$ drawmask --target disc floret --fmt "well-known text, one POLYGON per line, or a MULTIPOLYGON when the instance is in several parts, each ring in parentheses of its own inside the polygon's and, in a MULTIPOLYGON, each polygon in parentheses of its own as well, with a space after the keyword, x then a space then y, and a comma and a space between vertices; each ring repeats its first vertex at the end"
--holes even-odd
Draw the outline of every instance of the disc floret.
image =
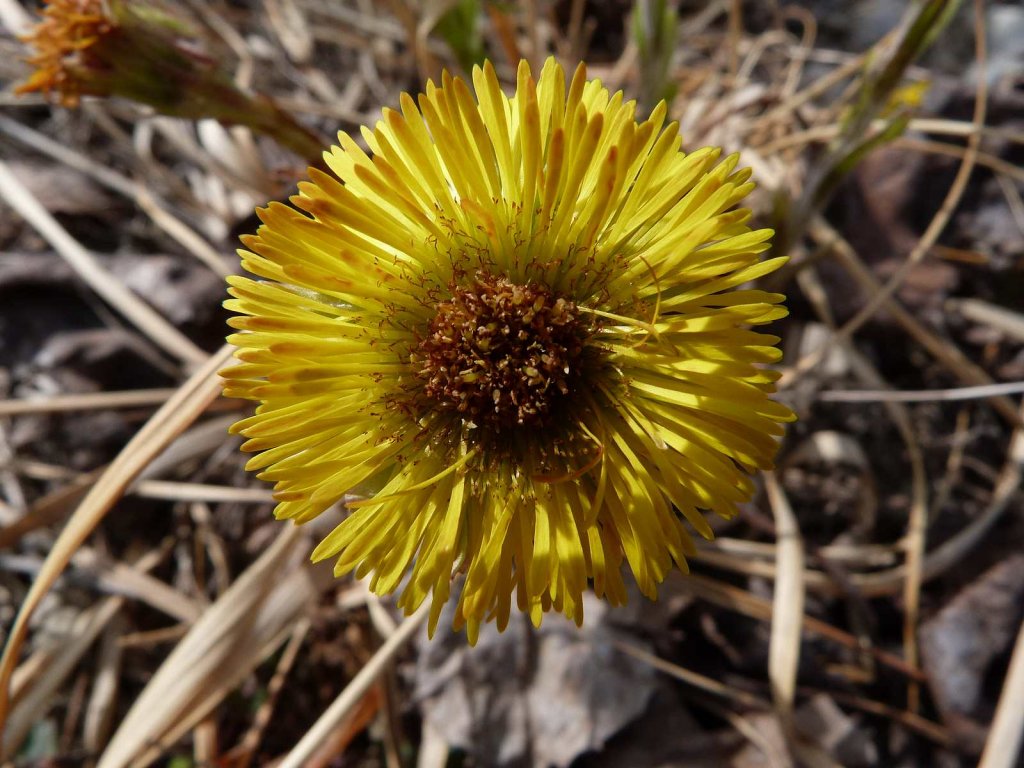
POLYGON ((480 271, 468 285, 449 285, 450 299, 439 304, 436 314, 412 356, 427 407, 453 412, 468 425, 503 434, 513 429, 547 427, 580 383, 585 361, 584 348, 593 330, 584 319, 574 302, 537 283, 517 284, 506 277, 480 271))

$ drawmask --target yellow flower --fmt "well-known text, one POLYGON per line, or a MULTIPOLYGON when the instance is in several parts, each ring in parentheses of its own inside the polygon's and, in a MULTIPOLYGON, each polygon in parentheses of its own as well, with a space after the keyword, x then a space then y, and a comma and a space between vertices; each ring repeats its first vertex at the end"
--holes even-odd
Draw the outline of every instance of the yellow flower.
MULTIPOLYGON (((200 42, 183 20, 170 14, 159 0, 47 0, 39 23, 22 39, 36 51, 26 61, 34 68, 27 80, 16 88, 16 93, 41 92, 68 107, 76 107, 84 95, 103 97, 120 96, 152 106, 162 113, 192 117, 213 116, 221 118, 247 104, 215 59, 202 53, 200 42)), ((248 110, 234 119, 251 123, 248 110)))
POLYGON ((41 92, 68 107, 76 107, 84 95, 101 97, 120 96, 149 105, 166 114, 189 116, 219 116, 220 111, 245 105, 215 60, 199 52, 197 40, 183 21, 165 11, 161 3, 142 0, 47 0, 40 22, 23 38, 36 52, 26 60, 34 68, 27 80, 16 88, 16 93, 41 92))
POLYGON ((56 93, 65 106, 76 107, 83 92, 91 92, 87 79, 80 76, 79 71, 94 64, 95 54, 94 47, 98 40, 112 31, 114 24, 103 12, 101 0, 48 0, 42 20, 25 40, 33 45, 37 52, 27 60, 34 69, 27 81, 16 88, 18 94, 40 91, 48 95, 56 93))
POLYGON ((161 114, 192 118, 215 118, 227 124, 243 125, 270 136, 302 157, 320 158, 323 142, 267 97, 241 90, 217 59, 203 52, 202 42, 186 21, 171 12, 184 10, 161 0, 47 0, 40 22, 22 39, 35 50, 27 61, 33 68, 27 79, 14 90, 19 94, 40 92, 67 107, 77 107, 83 96, 126 98, 150 106, 161 114))
POLYGON ((781 295, 735 288, 777 268, 784 259, 759 261, 772 232, 748 228, 749 211, 735 207, 752 188, 749 171, 711 147, 684 154, 675 123, 665 126, 664 104, 638 125, 634 105, 587 78, 582 65, 567 85, 562 67, 549 58, 537 83, 523 62, 514 97, 504 95, 491 65, 473 70, 474 97, 467 83, 447 75, 417 100, 403 94, 400 111, 385 110, 374 130, 363 129, 369 155, 346 133, 324 158, 336 177, 313 170, 292 201, 304 214, 277 202, 260 211, 263 224, 240 253, 245 269, 262 279, 230 278, 238 365, 225 371, 227 395, 261 401, 255 415, 234 425, 256 455, 247 466, 276 484, 277 516, 305 523, 349 493, 366 497, 346 504, 352 513, 316 548, 313 559, 335 558, 337 574, 372 575, 371 590, 390 594, 406 580, 399 604, 409 613, 432 595, 431 632, 448 597, 453 573, 465 574, 455 627, 465 624, 472 642, 482 621, 508 622, 512 599, 538 623, 549 608, 582 622, 582 594, 589 586, 615 604, 624 602, 623 560, 644 594, 654 599, 658 583, 693 550, 686 523, 704 537, 713 535, 702 511, 729 517, 753 492, 749 471, 770 466, 789 409, 771 400, 777 339, 747 329, 785 316, 781 295))

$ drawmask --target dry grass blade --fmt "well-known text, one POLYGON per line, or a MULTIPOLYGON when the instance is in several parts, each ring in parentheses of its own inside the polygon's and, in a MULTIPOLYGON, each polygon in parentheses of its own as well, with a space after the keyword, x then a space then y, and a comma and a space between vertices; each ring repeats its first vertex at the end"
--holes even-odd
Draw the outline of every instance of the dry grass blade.
MULTIPOLYGON (((895 141, 893 146, 902 149, 907 149, 919 152, 951 157, 963 160, 967 155, 968 150, 957 145, 946 142, 912 138, 900 138, 895 141)), ((1024 168, 1001 159, 997 156, 989 153, 979 152, 976 159, 977 164, 987 168, 999 175, 1018 181, 1024 181, 1024 168)))
POLYGON ((135 568, 131 568, 118 561, 97 572, 99 585, 117 595, 133 598, 147 604, 171 617, 180 621, 191 622, 197 619, 200 614, 199 604, 169 585, 135 568))
POLYGON ((792 716, 800 651, 805 593, 803 583, 804 561, 804 548, 795 516, 783 491, 773 473, 765 473, 765 483, 768 497, 776 522, 777 553, 772 618, 769 646, 768 672, 776 711, 787 732, 792 730, 792 716))
POLYGON ((191 501, 274 504, 273 492, 266 488, 239 488, 198 483, 188 483, 171 481, 141 480, 130 489, 132 494, 148 498, 178 501, 191 501))
MULTIPOLYGON (((406 618, 349 683, 337 698, 283 760, 279 763, 278 768, 302 768, 314 754, 319 746, 345 717, 362 699, 395 655, 414 634, 428 616, 428 605, 424 604, 417 612, 406 618)), ((107 768, 103 764, 98 768, 107 768)))
MULTIPOLYGON (((766 710, 770 708, 770 704, 757 696, 734 686, 724 684, 719 681, 670 662, 622 640, 612 640, 615 647, 622 652, 637 659, 670 676, 700 690, 731 701, 746 708, 756 710, 766 710)), ((783 719, 787 735, 791 740, 794 751, 799 757, 802 765, 807 765, 813 768, 835 768, 835 764, 820 750, 806 743, 799 743, 792 736, 790 713, 795 692, 795 667, 794 663, 787 714, 783 719)), ((755 729, 746 727, 746 722, 733 712, 726 715, 727 710, 719 710, 713 703, 703 702, 704 706, 711 708, 726 717, 736 729, 758 746, 773 766, 792 766, 793 762, 789 755, 776 754, 774 749, 765 749, 765 744, 755 729)), ((774 697, 776 685, 774 676, 772 682, 774 697)), ((799 613, 802 619, 802 599, 799 613)), ((776 710, 780 709, 776 696, 776 710)), ((799 644, 799 628, 797 634, 799 644)))
POLYGON ((978 299, 954 299, 946 302, 946 308, 958 312, 964 317, 974 322, 987 325, 1001 332, 1010 336, 1020 342, 1024 342, 1024 313, 1018 312, 978 299))
MULTIPOLYGON (((236 415, 229 415, 210 418, 188 429, 164 449, 145 467, 132 487, 145 480, 156 477, 181 464, 205 456, 223 445, 228 428, 237 420, 236 415)), ((207 406, 207 411, 213 410, 220 401, 211 398, 207 406)), ((211 386, 217 382, 210 381, 211 386)))
MULTIPOLYGON (((850 77, 865 66, 866 53, 849 59, 802 90, 794 94, 757 119, 750 127, 750 135, 756 136, 765 132, 767 127, 789 120, 798 109, 850 77)), ((833 139, 838 132, 838 128, 826 138, 833 139)), ((776 144, 770 148, 774 151, 783 148, 776 144)), ((762 150, 767 151, 768 144, 762 150)))
MULTIPOLYGON (((81 548, 72 560, 74 574, 99 591, 140 601, 173 618, 190 623, 200 616, 201 610, 198 603, 162 581, 135 567, 131 567, 121 562, 101 558, 93 549, 81 548)), ((0 555, 0 565, 6 570, 37 575, 42 567, 42 559, 32 555, 0 555)), ((166 539, 162 547, 165 553, 173 547, 173 539, 166 539)))
POLYGON ((0 664, 0 724, 6 722, 8 707, 8 685, 22 645, 27 635, 29 620, 74 553, 132 481, 165 446, 188 426, 219 393, 221 385, 216 372, 230 361, 232 348, 225 346, 208 360, 150 420, 125 447, 93 486, 58 537, 22 605, 11 631, 0 664))
POLYGON ((97 768, 117 768, 147 765, 161 755, 162 751, 197 724, 269 654, 287 638, 319 591, 317 575, 324 572, 306 564, 288 569, 289 561, 294 567, 296 551, 304 551, 305 537, 299 528, 288 526, 279 535, 272 546, 207 610, 172 652, 135 702, 100 759, 97 768))
MULTIPOLYGON (((978 768, 1011 768, 1018 764, 1017 759, 1024 733, 1024 625, 1021 625, 991 728, 978 768)), ((1003 491, 1004 503, 1018 486, 1024 473, 1024 429, 1019 429, 1015 432, 1009 451, 1009 459, 1000 481, 996 496, 1000 496, 999 491, 1003 491)))
MULTIPOLYGON (((906 562, 902 569, 906 576, 903 586, 904 612, 904 655, 908 664, 915 669, 918 665, 916 634, 919 613, 920 592, 924 579, 925 543, 928 519, 928 496, 927 479, 922 451, 916 436, 910 416, 904 405, 894 402, 885 402, 884 406, 906 445, 907 453, 911 467, 912 497, 905 538, 906 562)), ((845 335, 836 332, 832 310, 824 298, 816 270, 810 269, 798 275, 800 283, 810 298, 817 314, 829 326, 831 343, 838 343, 844 350, 852 368, 859 379, 875 387, 886 387, 886 382, 865 357, 856 352, 845 335)), ((917 680, 912 678, 908 680, 908 703, 911 710, 916 710, 919 702, 919 690, 917 680)))
POLYGON ((450 750, 449 746, 442 736, 426 717, 424 718, 421 727, 420 743, 417 756, 416 768, 446 768, 449 763, 450 750))
POLYGON ((216 274, 222 277, 232 274, 232 264, 196 232, 164 209, 150 190, 142 184, 134 186, 135 201, 150 217, 152 221, 216 274))
POLYGON ((135 390, 119 392, 100 392, 83 394, 61 395, 42 398, 0 400, 0 416, 5 416, 35 413, 48 413, 79 410, 128 408, 140 406, 155 405, 165 402, 176 390, 161 388, 135 390))
POLYGON ((1024 232, 1024 197, 1015 185, 1011 183, 1009 179, 1002 175, 997 175, 996 179, 999 185, 1005 199, 1008 207, 1019 231, 1024 232))
POLYGON ((71 168, 80 171, 109 189, 129 198, 133 197, 133 182, 105 165, 75 151, 63 143, 56 141, 8 116, 0 114, 0 131, 6 136, 71 168))
POLYGON ((121 313, 164 350, 188 365, 201 365, 209 356, 147 304, 126 288, 94 259, 56 220, 21 182, 4 162, 0 159, 0 195, 46 239, 94 291, 121 313))
MULTIPOLYGON (((902 551, 896 544, 851 544, 835 543, 816 548, 816 553, 823 558, 850 566, 869 567, 889 566, 896 562, 898 552, 902 551)), ((767 542, 750 541, 722 536, 710 541, 698 542, 698 551, 707 550, 733 554, 747 558, 765 558, 775 560, 777 545, 767 542)))
MULTIPOLYGON (((952 746, 954 740, 946 728, 915 713, 890 706, 872 699, 848 694, 832 688, 826 694, 836 702, 846 707, 860 710, 882 718, 887 718, 899 723, 908 729, 945 747, 952 746)), ((820 695, 823 691, 812 689, 801 689, 800 693, 809 696, 820 695)))
MULTIPOLYGON (((759 152, 769 156, 777 152, 812 143, 823 143, 834 139, 839 135, 840 125, 826 125, 802 131, 791 133, 772 142, 758 147, 759 152)), ((892 147, 916 152, 945 156, 963 160, 968 151, 961 146, 941 141, 904 137, 893 140, 892 147)), ((1000 178, 1009 180, 1024 181, 1024 169, 1004 160, 993 154, 979 151, 976 157, 976 164, 991 170, 1000 178)), ((949 135, 961 135, 960 131, 953 132, 937 130, 931 121, 911 121, 908 127, 910 131, 921 131, 931 133, 945 133, 949 135)), ((1009 134, 983 127, 980 135, 1013 141, 1017 138, 1016 134, 1009 134)), ((880 129, 882 122, 871 125, 873 129, 880 129)), ((973 130, 972 124, 968 123, 968 127, 973 130)))
MULTIPOLYGON (((0 529, 0 549, 11 547, 27 532, 61 522, 102 474, 104 467, 68 479, 66 485, 46 495, 34 504, 28 513, 11 524, 0 529)), ((129 493, 139 487, 145 488, 148 481, 143 479, 157 475, 181 463, 200 456, 223 444, 225 432, 236 417, 230 416, 210 419, 184 433, 157 456, 140 474, 140 479, 127 489, 129 493)), ((239 495, 251 502, 256 499, 258 489, 234 489, 238 494, 228 494, 224 489, 217 489, 220 496, 231 495, 230 501, 243 500, 239 495)), ((18 466, 24 470, 28 464, 20 462, 18 466)))
POLYGON ((1008 671, 987 742, 978 768, 1012 768, 1019 764, 1017 760, 1024 734, 1024 624, 1018 635, 1008 671))
POLYGON ((805 588, 804 582, 805 558, 803 542, 796 519, 788 500, 773 473, 769 472, 764 475, 767 494, 776 522, 777 555, 776 560, 777 577, 774 589, 769 645, 768 672, 774 707, 788 745, 799 764, 815 768, 835 768, 836 764, 821 748, 803 738, 794 727, 793 715, 804 618, 805 588))

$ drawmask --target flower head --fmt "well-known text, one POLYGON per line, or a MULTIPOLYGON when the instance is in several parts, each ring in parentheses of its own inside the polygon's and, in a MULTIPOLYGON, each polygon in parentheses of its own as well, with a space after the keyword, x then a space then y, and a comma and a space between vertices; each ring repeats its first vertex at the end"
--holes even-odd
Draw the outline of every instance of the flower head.
POLYGON ((57 93, 65 106, 77 106, 83 90, 87 90, 86 80, 77 73, 92 62, 96 51, 90 51, 102 36, 110 34, 115 24, 104 13, 101 0, 50 0, 44 12, 43 18, 26 40, 37 50, 27 61, 34 69, 28 80, 16 89, 17 94, 40 91, 48 94, 57 93))
POLYGON ((182 10, 159 0, 48 0, 41 21, 25 39, 36 51, 27 61, 34 68, 28 79, 16 88, 16 93, 41 92, 68 107, 76 107, 83 96, 122 97, 151 107, 161 114, 197 119, 214 118, 226 124, 242 125, 275 138, 281 144, 315 163, 322 153, 322 142, 308 129, 264 95, 249 92, 236 85, 226 68, 215 58, 203 52, 203 44, 185 21, 172 12, 182 10))
POLYGON ((179 9, 160 0, 47 0, 42 19, 25 39, 36 51, 27 61, 34 69, 26 81, 16 88, 16 93, 41 92, 67 107, 77 107, 82 96, 121 97, 147 105, 162 114, 196 119, 213 118, 227 124, 242 125, 275 138, 280 144, 315 162, 322 152, 322 142, 309 130, 267 97, 241 89, 217 59, 204 53, 202 43, 186 22, 170 11, 179 9))
POLYGON ((399 604, 409 613, 432 595, 431 630, 447 600, 454 572, 466 577, 456 613, 473 641, 482 620, 508 621, 512 599, 538 623, 549 608, 582 622, 582 595, 588 585, 615 604, 625 601, 623 562, 649 597, 673 567, 685 568, 691 528, 710 538, 705 509, 727 517, 753 493, 750 471, 769 467, 789 409, 769 399, 777 375, 763 365, 779 360, 776 339, 747 329, 785 316, 781 295, 736 288, 779 267, 783 259, 759 261, 772 232, 748 228, 749 211, 735 208, 751 188, 749 171, 711 147, 684 154, 675 123, 666 126, 664 105, 638 124, 634 105, 577 70, 570 83, 552 58, 536 83, 525 63, 520 65, 515 96, 505 96, 490 64, 473 70, 474 97, 467 83, 446 75, 416 100, 403 94, 400 111, 385 110, 374 130, 362 130, 369 154, 345 133, 325 158, 334 176, 314 170, 289 207, 275 202, 259 212, 263 223, 241 253, 244 268, 261 279, 229 278, 238 364, 224 372, 226 394, 260 401, 256 414, 234 425, 256 456, 247 465, 275 484, 278 517, 307 522, 351 492, 350 515, 315 549, 314 559, 334 558, 336 573, 372 574, 371 589, 385 595, 404 585, 399 604))
POLYGON ((126 0, 48 0, 41 21, 25 39, 36 51, 27 61, 34 69, 28 80, 17 87, 16 93, 40 92, 57 98, 64 106, 76 107, 83 95, 104 97, 121 96, 152 106, 164 113, 187 116, 203 115, 223 97, 227 80, 215 61, 199 52, 194 38, 182 21, 166 12, 157 0, 130 2, 126 0))

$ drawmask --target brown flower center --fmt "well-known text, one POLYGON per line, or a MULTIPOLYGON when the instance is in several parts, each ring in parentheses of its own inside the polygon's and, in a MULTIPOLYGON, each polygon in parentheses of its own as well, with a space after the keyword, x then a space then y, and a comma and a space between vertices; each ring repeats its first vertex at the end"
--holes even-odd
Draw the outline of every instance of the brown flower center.
POLYGON ((576 388, 584 362, 584 346, 593 329, 583 319, 575 303, 552 293, 548 288, 537 284, 517 285, 505 277, 480 272, 469 286, 450 285, 451 299, 441 303, 425 337, 421 340, 412 358, 425 395, 441 408, 458 413, 465 422, 499 431, 521 426, 545 427, 566 397, 576 388))

